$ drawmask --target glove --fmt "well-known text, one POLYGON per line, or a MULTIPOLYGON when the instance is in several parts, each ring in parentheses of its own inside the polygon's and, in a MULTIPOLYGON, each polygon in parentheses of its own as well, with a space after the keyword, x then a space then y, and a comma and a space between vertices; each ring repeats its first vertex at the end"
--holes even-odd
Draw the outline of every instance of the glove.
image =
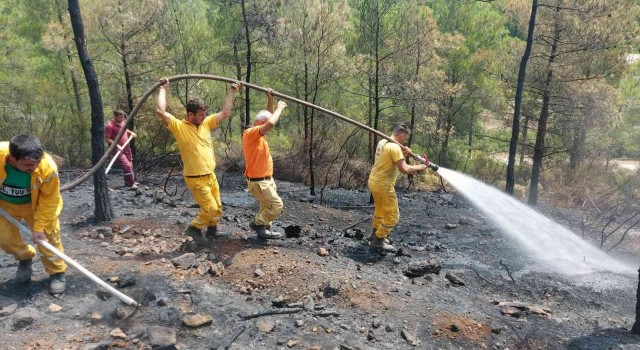
POLYGON ((430 161, 427 156, 425 152, 424 154, 423 152, 422 157, 425 161, 424 165, 425 164, 427 166, 431 165, 430 164, 430 161))

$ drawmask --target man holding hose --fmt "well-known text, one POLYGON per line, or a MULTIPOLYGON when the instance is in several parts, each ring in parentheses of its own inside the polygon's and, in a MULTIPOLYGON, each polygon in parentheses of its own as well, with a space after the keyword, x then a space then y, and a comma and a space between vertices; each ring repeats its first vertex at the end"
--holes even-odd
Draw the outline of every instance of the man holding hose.
POLYGON ((395 184, 398 172, 405 174, 413 174, 427 169, 427 164, 410 165, 406 163, 405 154, 411 153, 410 149, 399 144, 404 145, 409 138, 411 131, 407 125, 402 123, 395 126, 391 137, 396 143, 384 139, 378 142, 373 166, 368 181, 368 185, 374 200, 374 213, 372 222, 374 234, 370 243, 370 249, 381 251, 394 251, 395 247, 388 242, 387 238, 399 219, 399 211, 397 197, 395 191, 395 184))
MULTIPOLYGON (((0 142, 0 207, 18 221, 25 220, 32 233, 32 237, 34 244, 40 240, 47 241, 58 250, 63 251, 60 236, 60 225, 58 217, 63 207, 62 198, 60 194, 60 184, 56 165, 52 158, 45 152, 39 140, 32 135, 19 135, 12 138, 10 142, 0 142)), ((16 277, 17 283, 27 283, 31 281, 32 269, 32 261, 36 254, 35 248, 22 240, 19 228, 0 215, 0 248, 19 261, 16 277)), ((63 260, 39 245, 40 257, 46 272, 50 275, 49 288, 50 294, 60 294, 65 291, 66 283, 65 273, 67 266, 63 260)))
POLYGON ((216 164, 214 155, 211 131, 230 116, 233 104, 234 94, 242 89, 242 85, 238 83, 233 84, 228 91, 221 111, 207 116, 207 107, 202 99, 196 97, 189 100, 186 107, 187 114, 184 120, 179 120, 166 111, 166 93, 168 82, 164 77, 165 84, 159 87, 157 102, 156 114, 165 126, 175 137, 184 167, 183 172, 185 182, 193 197, 200 207, 200 211, 184 232, 193 238, 195 243, 201 245, 206 245, 208 242, 207 238, 213 238, 217 233, 217 226, 222 215, 222 206, 217 178, 214 172, 216 164), (201 232, 206 226, 206 236, 201 232))

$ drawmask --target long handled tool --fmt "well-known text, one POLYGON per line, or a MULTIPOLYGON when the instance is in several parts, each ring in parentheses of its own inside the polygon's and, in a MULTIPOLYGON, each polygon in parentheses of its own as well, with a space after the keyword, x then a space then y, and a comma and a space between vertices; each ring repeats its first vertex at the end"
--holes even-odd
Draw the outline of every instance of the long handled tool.
MULTIPOLYGON (((134 311, 131 314, 124 318, 124 321, 128 320, 136 314, 141 305, 133 299, 114 288, 85 268, 77 262, 65 254, 54 247, 49 242, 42 240, 38 240, 37 243, 57 256, 89 278, 97 284, 105 289, 128 305, 135 307, 134 311)), ((31 231, 6 212, 6 211, 0 208, 0 214, 19 229, 23 233, 31 235, 31 231)))
POLYGON ((116 154, 115 154, 107 167, 105 171, 105 175, 108 174, 108 173, 115 162, 117 158, 118 158, 125 148, 129 143, 135 136, 131 136, 131 137, 127 139, 127 140, 121 147, 116 154))

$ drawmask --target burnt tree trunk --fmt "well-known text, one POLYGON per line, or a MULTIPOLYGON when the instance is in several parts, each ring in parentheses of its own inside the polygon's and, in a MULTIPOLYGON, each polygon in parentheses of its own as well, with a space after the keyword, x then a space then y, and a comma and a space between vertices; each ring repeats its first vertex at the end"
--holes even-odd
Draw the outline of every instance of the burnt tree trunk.
POLYGON ((512 136, 510 142, 508 163, 507 167, 506 186, 505 191, 508 193, 513 194, 515 182, 515 161, 517 150, 518 140, 520 129, 520 125, 521 107, 527 63, 529 59, 533 43, 533 36, 535 28, 536 15, 538 4, 538 0, 533 0, 529 24, 525 51, 521 59, 519 70, 515 99, 515 103, 514 114, 512 124, 512 136))
MULTIPOLYGON (((85 75, 89 92, 91 111, 91 119, 92 123, 91 130, 92 160, 92 164, 96 165, 104 153, 103 139, 104 131, 104 122, 103 105, 97 76, 86 47, 86 41, 80 7, 78 0, 68 0, 69 12, 79 58, 85 75)), ((94 185, 94 195, 95 209, 94 214, 96 222, 102 222, 112 220, 114 216, 108 193, 106 178, 103 166, 93 175, 94 185)))
MULTIPOLYGON (((552 82, 553 80, 553 66, 557 53, 558 43, 560 40, 560 32, 559 15, 557 13, 553 40, 552 41, 549 58, 547 65, 547 75, 545 81, 542 100, 542 107, 539 118, 533 157, 532 171, 530 181, 530 189, 528 203, 533 206, 537 205, 538 195, 538 183, 545 151, 545 140, 550 110, 552 82)), ((558 13, 561 10, 559 6, 554 10, 558 13)))
MULTIPOLYGON (((246 11, 246 5, 245 0, 241 0, 241 6, 244 24, 245 34, 245 40, 247 49, 245 59, 246 57, 246 82, 249 83, 251 82, 252 54, 252 50, 250 33, 248 18, 246 11)), ((250 114, 250 89, 245 87, 245 125, 251 125, 250 114)))
POLYGON ((632 328, 631 332, 634 334, 639 334, 640 336, 640 269, 638 270, 639 274, 639 279, 636 297, 637 298, 636 305, 636 315, 635 322, 632 328))

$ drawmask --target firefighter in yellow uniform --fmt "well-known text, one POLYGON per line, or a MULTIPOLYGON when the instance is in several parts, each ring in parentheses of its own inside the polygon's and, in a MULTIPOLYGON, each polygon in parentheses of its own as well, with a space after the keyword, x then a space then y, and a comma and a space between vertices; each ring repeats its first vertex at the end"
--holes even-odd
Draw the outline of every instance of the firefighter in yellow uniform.
MULTIPOLYGON (((386 239, 399 220, 399 213, 397 197, 395 191, 395 184, 398 173, 409 174, 417 173, 427 168, 426 164, 412 165, 406 164, 405 154, 411 153, 410 149, 384 139, 377 144, 374 162, 368 181, 368 185, 374 200, 374 213, 372 222, 374 234, 370 243, 370 247, 375 250, 394 251, 394 247, 386 239)), ((399 124, 394 127, 391 139, 403 145, 408 139, 411 131, 407 125, 399 124)))
POLYGON ((217 226, 222 215, 222 208, 218 183, 214 172, 216 164, 214 155, 211 131, 230 116, 233 103, 233 95, 241 89, 241 85, 237 83, 232 85, 226 97, 221 111, 207 116, 207 107, 200 98, 191 98, 186 105, 187 115, 184 120, 179 120, 166 111, 166 89, 168 82, 160 86, 157 101, 156 114, 166 127, 175 137, 184 167, 183 174, 186 185, 191 192, 194 199, 200 206, 200 210, 198 214, 186 229, 185 234, 191 236, 197 244, 203 245, 208 243, 207 237, 211 238, 217 234, 217 226), (207 228, 205 237, 201 230, 207 228))
MULTIPOLYGON (((19 135, 12 138, 10 142, 0 142, 0 208, 19 221, 25 220, 32 232, 32 238, 35 244, 39 240, 45 240, 59 250, 63 251, 60 236, 60 224, 58 218, 63 206, 56 164, 50 156, 43 151, 43 147, 38 139, 30 135, 19 135)), ((0 247, 6 252, 14 256, 19 262, 16 277, 17 283, 26 283, 31 281, 32 269, 32 261, 36 254, 34 247, 24 242, 21 237, 19 229, 4 217, 0 216, 0 247)), ((64 261, 44 248, 39 247, 40 257, 46 272, 50 275, 49 290, 50 294, 60 294, 65 291, 66 283, 65 273, 67 266, 64 261)))
POLYGON ((270 89, 267 93, 268 102, 267 110, 262 110, 256 115, 253 126, 246 129, 242 136, 242 145, 245 162, 245 174, 249 192, 259 201, 259 212, 249 226, 255 231, 258 237, 265 239, 276 239, 282 237, 282 233, 276 232, 271 229, 271 224, 281 213, 283 209, 283 203, 277 192, 277 188, 273 176, 273 162, 266 136, 276 125, 286 105, 285 101, 279 101, 275 112, 273 108, 273 96, 270 89))

